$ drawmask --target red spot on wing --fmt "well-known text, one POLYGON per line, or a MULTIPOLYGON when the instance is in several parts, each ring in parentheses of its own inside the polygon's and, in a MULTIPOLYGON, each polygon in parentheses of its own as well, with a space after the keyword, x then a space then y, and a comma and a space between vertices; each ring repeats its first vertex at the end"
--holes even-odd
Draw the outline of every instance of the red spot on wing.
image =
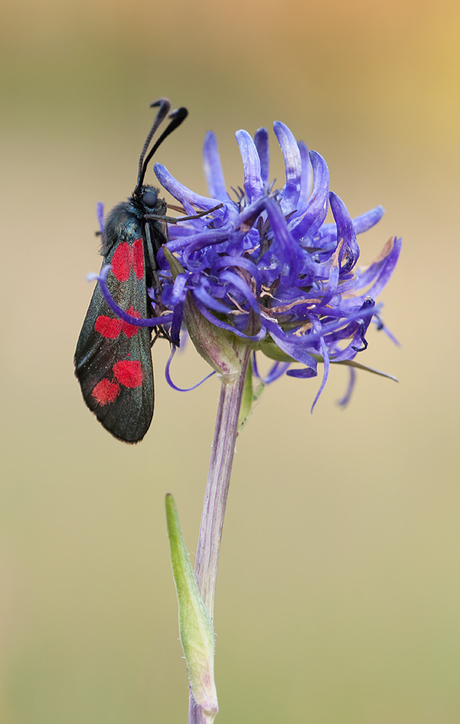
POLYGON ((103 406, 114 401, 118 394, 120 389, 119 385, 115 382, 111 382, 107 379, 102 379, 94 388, 92 392, 93 396, 100 405, 103 406))
POLYGON ((120 334, 122 327, 122 323, 120 319, 114 318, 109 317, 104 315, 99 315, 96 320, 95 325, 95 331, 99 332, 104 338, 112 339, 116 338, 120 334))
MULTIPOLYGON (((123 321, 122 324, 122 328, 125 335, 129 338, 135 335, 138 331, 138 327, 123 321)), ((128 314, 139 319, 141 317, 140 313, 131 306, 127 311, 128 314)))
POLYGON ((123 360, 116 363, 113 367, 113 371, 118 381, 126 387, 133 388, 141 386, 143 379, 143 374, 140 362, 138 361, 123 360))
POLYGON ((117 279, 122 282, 127 281, 129 277, 133 259, 133 252, 131 247, 126 241, 118 245, 113 255, 111 263, 112 265, 112 272, 117 279))
POLYGON ((142 239, 138 239, 133 242, 132 252, 133 250, 133 265, 136 277, 140 279, 144 276, 144 254, 143 243, 142 239))

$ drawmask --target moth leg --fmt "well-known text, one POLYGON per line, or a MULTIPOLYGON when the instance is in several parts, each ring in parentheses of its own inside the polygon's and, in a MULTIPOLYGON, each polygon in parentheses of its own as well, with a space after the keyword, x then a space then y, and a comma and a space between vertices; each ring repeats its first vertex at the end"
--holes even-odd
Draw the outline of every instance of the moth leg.
POLYGON ((160 285, 159 276, 157 270, 156 257, 153 246, 150 231, 150 226, 148 222, 145 225, 145 233, 147 249, 149 264, 151 271, 155 288, 158 289, 160 285))
POLYGON ((171 338, 169 334, 162 326, 158 326, 153 328, 154 332, 155 332, 154 336, 151 341, 151 346, 152 348, 157 339, 165 339, 171 343, 172 345, 172 341, 171 338))
POLYGON ((200 212, 195 215, 188 216, 182 217, 171 217, 160 215, 154 215, 146 214, 144 218, 161 220, 170 223, 176 224, 180 222, 191 220, 198 219, 211 213, 224 206, 222 203, 210 209, 200 212))

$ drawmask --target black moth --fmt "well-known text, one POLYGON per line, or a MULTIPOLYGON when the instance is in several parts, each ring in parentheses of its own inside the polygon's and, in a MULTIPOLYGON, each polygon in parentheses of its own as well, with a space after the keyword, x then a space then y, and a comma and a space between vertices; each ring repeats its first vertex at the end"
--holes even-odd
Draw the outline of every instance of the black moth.
MULTIPOLYGON (((154 408, 154 384, 151 352, 152 328, 135 326, 119 319, 110 309, 97 283, 78 341, 75 354, 75 373, 80 383, 84 400, 104 427, 118 439, 130 443, 137 443, 144 437, 152 420, 154 408)), ((170 133, 182 123, 188 113, 184 107, 170 113, 170 123, 145 157, 153 136, 170 111, 170 101, 162 98, 151 105, 159 107, 158 113, 142 150, 136 187, 130 198, 116 206, 108 215, 102 235, 101 253, 104 258, 103 265, 110 264, 112 268, 107 277, 108 290, 118 305, 132 316, 144 319, 153 315, 146 289, 157 285, 156 256, 161 246, 168 240, 167 221, 178 221, 166 217, 167 203, 158 197, 159 190, 143 183, 148 163, 159 146, 170 133)), ((156 335, 168 336, 161 328, 156 328, 156 335)))

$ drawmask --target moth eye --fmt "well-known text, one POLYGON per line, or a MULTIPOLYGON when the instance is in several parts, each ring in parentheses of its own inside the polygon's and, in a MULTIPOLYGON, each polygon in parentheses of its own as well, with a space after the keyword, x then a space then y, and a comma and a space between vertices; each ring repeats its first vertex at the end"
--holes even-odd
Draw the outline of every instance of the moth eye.
POLYGON ((156 206, 157 200, 157 195, 152 192, 145 192, 142 198, 144 205, 150 208, 154 208, 156 206))

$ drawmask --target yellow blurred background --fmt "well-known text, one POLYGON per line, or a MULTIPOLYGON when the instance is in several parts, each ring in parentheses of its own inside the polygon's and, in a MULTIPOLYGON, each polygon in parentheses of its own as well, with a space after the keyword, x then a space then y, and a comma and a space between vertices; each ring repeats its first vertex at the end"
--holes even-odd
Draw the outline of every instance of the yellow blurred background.
MULTIPOLYGON (((347 385, 346 370, 336 368, 313 415, 309 412, 319 382, 285 378, 266 390, 238 444, 223 541, 216 605, 218 724, 285 724, 457 724, 460 720, 459 663, 460 552, 458 475, 459 331, 459 4, 449 0, 260 1, 174 0, 164 3, 111 0, 17 0, 2 12, 1 38, 2 280, 0 559, 0 723, 5 724, 170 724, 187 721, 187 676, 178 639, 176 603, 169 563, 163 501, 166 490, 174 493, 189 551, 195 551, 218 394, 216 379, 187 395, 171 391, 163 376, 167 344, 154 346, 157 398, 154 424, 143 443, 132 448, 109 437, 85 407, 73 375, 72 356, 91 293, 84 274, 98 270, 95 203, 102 200, 109 208, 133 192, 139 153, 153 117, 148 104, 161 95, 189 108, 190 117, 156 155, 179 180, 205 193, 200 150, 207 129, 217 133, 228 186, 242 184, 241 163, 233 132, 282 121, 329 162, 332 189, 343 198, 353 217, 380 203, 387 211, 377 228, 360 237, 363 263, 371 262, 391 235, 403 236, 403 256, 383 296, 385 321, 404 346, 400 349, 374 331, 361 361, 397 375, 399 384, 360 373, 352 404, 343 412, 335 404, 347 385)), ((175 382, 185 387, 201 377, 205 366, 189 348, 174 364, 175 382)), ((272 174, 282 183, 283 165, 272 134, 272 174)))

